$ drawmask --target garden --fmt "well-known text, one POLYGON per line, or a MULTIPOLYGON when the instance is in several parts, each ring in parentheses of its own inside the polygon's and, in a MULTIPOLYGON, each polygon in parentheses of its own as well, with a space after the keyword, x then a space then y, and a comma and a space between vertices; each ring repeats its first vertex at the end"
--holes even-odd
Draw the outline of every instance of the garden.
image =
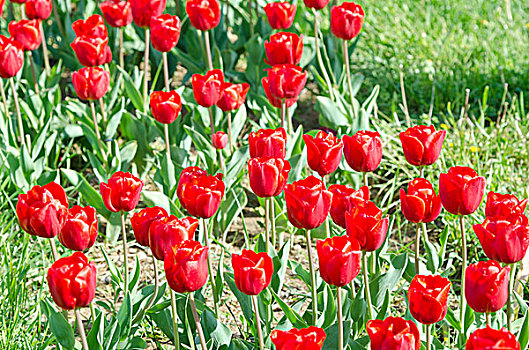
POLYGON ((529 164, 529 103, 525 100, 529 84, 529 3, 517 0, 398 0, 387 3, 326 0, 7 0, 0 9, 0 158, 0 349, 121 349, 432 350, 437 349, 526 350, 529 345, 529 221, 525 213, 529 191, 525 172, 529 164))

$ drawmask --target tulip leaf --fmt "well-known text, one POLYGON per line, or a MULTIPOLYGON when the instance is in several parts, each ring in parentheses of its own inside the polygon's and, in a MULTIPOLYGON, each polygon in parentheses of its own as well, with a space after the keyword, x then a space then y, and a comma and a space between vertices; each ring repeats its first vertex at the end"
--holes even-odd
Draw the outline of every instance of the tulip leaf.
MULTIPOLYGON (((324 294, 324 299, 323 312, 324 318, 319 320, 323 322, 320 328, 326 328, 330 326, 335 322, 337 315, 336 303, 335 302, 336 298, 330 286, 326 284, 323 294, 324 294)), ((340 289, 341 295, 345 296, 347 290, 343 289, 340 289)))
POLYGON ((143 112, 145 111, 142 96, 139 91, 134 84, 129 74, 124 70, 121 67, 117 66, 117 68, 120 72, 124 79, 124 84, 127 96, 129 97, 135 109, 139 110, 143 112))
POLYGON ((521 349, 526 349, 529 342, 529 312, 528 310, 525 314, 524 321, 518 335, 518 340, 521 346, 521 349))
POLYGON ((373 303, 376 306, 380 305, 383 301, 385 297, 387 291, 392 291, 402 277, 406 269, 408 261, 408 255, 406 253, 395 256, 391 261, 391 265, 387 273, 378 276, 370 282, 370 286, 373 303))
POLYGON ((90 331, 87 336, 87 341, 90 349, 98 350, 102 349, 104 330, 105 323, 102 322, 103 318, 103 314, 104 313, 100 312, 93 323, 90 331))
MULTIPOLYGON (((325 329, 326 337, 323 345, 322 350, 335 350, 339 348, 338 345, 339 336, 338 333, 338 325, 337 323, 325 329)), ((351 333, 351 322, 343 320, 343 344, 347 344, 351 333)))
POLYGON ((425 240, 426 260, 427 264, 426 265, 427 269, 434 275, 437 271, 439 267, 439 253, 435 245, 428 240, 425 240))
POLYGON ((108 220, 110 218, 111 212, 105 207, 100 194, 88 183, 84 176, 77 172, 73 170, 63 168, 61 171, 62 173, 68 180, 79 192, 88 205, 94 207, 97 211, 97 213, 103 216, 108 220))
POLYGON ((285 277, 288 266, 288 262, 290 251, 291 242, 289 239, 283 246, 279 251, 277 255, 273 258, 274 268, 274 273, 272 277, 271 286, 276 293, 280 293, 280 292, 285 281, 285 277))
POLYGON ((352 120, 350 120, 346 114, 342 112, 337 104, 329 98, 324 96, 318 96, 316 99, 316 103, 314 108, 320 113, 319 120, 321 125, 329 128, 334 130, 338 130, 342 126, 347 126, 351 124, 352 120))
POLYGON ((295 328, 303 328, 308 327, 308 326, 304 319, 295 311, 282 300, 281 299, 272 289, 271 291, 272 295, 284 313, 287 318, 292 324, 295 328))
POLYGON ((388 290, 387 289, 383 304, 382 305, 376 317, 376 319, 382 320, 386 318, 387 314, 387 311, 389 307, 390 299, 390 291, 388 290))
POLYGON ((75 339, 74 332, 72 328, 68 322, 60 312, 56 311, 54 306, 52 305, 47 300, 41 302, 41 307, 45 313, 48 319, 51 331, 54 335, 61 346, 67 349, 73 349, 75 344, 75 339))
POLYGON ((206 308, 205 308, 201 318, 201 322, 205 332, 206 340, 207 342, 208 338, 213 340, 219 347, 224 345, 227 346, 230 344, 232 336, 231 330, 221 321, 216 319, 214 314, 206 308))
POLYGON ((117 315, 117 319, 121 329, 120 334, 120 340, 123 341, 129 336, 129 332, 131 327, 132 316, 132 312, 131 297, 129 292, 127 291, 125 297, 119 310, 117 315))
POLYGON ((243 313, 246 320, 253 320, 253 315, 252 302, 250 296, 246 295, 239 291, 236 286, 234 278, 232 273, 224 273, 224 278, 228 286, 232 292, 236 297, 241 307, 243 313))

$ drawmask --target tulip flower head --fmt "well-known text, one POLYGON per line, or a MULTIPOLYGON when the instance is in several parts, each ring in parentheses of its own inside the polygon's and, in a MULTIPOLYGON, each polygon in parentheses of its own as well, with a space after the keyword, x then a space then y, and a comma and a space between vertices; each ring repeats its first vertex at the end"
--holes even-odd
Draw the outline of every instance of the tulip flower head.
POLYGON ((313 9, 320 10, 326 7, 330 1, 331 0, 304 0, 304 3, 307 8, 311 8, 313 9))
POLYGON ((16 208, 16 212, 20 226, 24 231, 31 235, 46 238, 53 238, 61 231, 67 218, 69 202, 64 190, 58 183, 52 182, 44 186, 34 186, 31 190, 24 194, 19 194, 16 208))
POLYGON ((100 191, 106 208, 112 212, 127 212, 133 210, 138 204, 143 186, 143 182, 135 176, 129 173, 119 171, 114 173, 107 183, 104 182, 100 183, 100 191))
POLYGON ((371 252, 377 250, 381 247, 385 240, 389 224, 389 219, 386 215, 383 219, 382 212, 372 201, 364 201, 355 205, 352 210, 345 215, 346 223, 346 233, 352 238, 357 239, 363 251, 371 252))
POLYGON ((134 214, 131 219, 131 224, 134 234, 136 240, 141 246, 148 247, 149 245, 149 231, 152 223, 157 220, 168 216, 167 211, 163 208, 157 206, 149 208, 146 208, 134 214))
POLYGON ((151 109, 151 112, 155 120, 163 124, 171 124, 177 119, 180 114, 182 106, 181 97, 176 91, 172 90, 167 92, 161 91, 154 91, 150 96, 149 104, 151 109))
POLYGON ((307 73, 303 71, 301 67, 290 64, 274 65, 271 69, 268 69, 268 76, 262 79, 262 83, 268 90, 272 97, 279 100, 297 100, 307 81, 307 73))
POLYGON ((33 20, 23 19, 19 21, 11 21, 9 24, 8 29, 11 36, 22 45, 25 51, 32 51, 36 49, 40 46, 42 39, 40 29, 40 21, 36 19, 33 20))
POLYGON ((75 204, 69 211, 64 225, 58 234, 58 238, 62 245, 71 250, 82 251, 86 250, 93 246, 97 237, 98 231, 97 211, 91 206, 83 207, 75 204))
POLYGON ((511 194, 503 194, 497 193, 490 191, 487 196, 486 206, 485 211, 485 215, 489 217, 492 216, 504 216, 502 217, 517 216, 523 214, 527 205, 527 199, 520 200, 515 196, 511 194))
POLYGON ((333 194, 331 207, 330 211, 331 217, 335 224, 343 228, 346 228, 346 224, 345 215, 353 209, 356 204, 369 200, 369 190, 367 186, 363 186, 358 191, 345 185, 339 185, 336 184, 329 186, 328 190, 333 194))
POLYGON ((166 14, 163 14, 157 17, 152 17, 150 25, 151 31, 151 43, 154 49, 161 52, 169 52, 177 45, 180 37, 181 26, 181 22, 178 16, 166 14))
POLYGON ((430 165, 436 162, 440 154, 446 134, 445 130, 436 131, 433 126, 418 125, 410 128, 405 131, 400 133, 399 136, 403 149, 406 160, 412 165, 419 166, 423 166, 430 165))
POLYGON ((468 350, 521 350, 521 346, 516 337, 516 336, 504 328, 497 330, 487 326, 486 328, 475 330, 470 336, 467 341, 465 349, 468 350))
POLYGON ((274 197, 280 195, 283 191, 286 185, 291 167, 290 162, 281 158, 260 157, 258 158, 251 158, 248 163, 248 169, 250 186, 255 195, 262 198, 274 197))
POLYGON ((434 221, 439 216, 442 206, 440 196, 435 193, 433 186, 428 180, 421 178, 417 178, 408 183, 408 193, 403 189, 400 190, 400 198, 402 211, 407 220, 416 223, 428 223, 434 221))
POLYGON ((85 20, 81 19, 76 21, 72 23, 72 29, 77 37, 81 36, 94 37, 104 38, 108 38, 108 31, 105 25, 103 17, 97 14, 94 14, 85 20))
POLYGON ((288 331, 276 330, 272 331, 270 338, 275 347, 276 350, 318 350, 322 348, 326 337, 325 331, 321 328, 313 326, 307 328, 299 329, 294 328, 288 331))
POLYGON ((205 75, 195 74, 192 77, 193 94, 196 101, 199 105, 203 107, 208 108, 216 104, 220 100, 224 81, 224 75, 222 71, 217 69, 213 69, 215 70, 208 71, 205 75))
POLYGON ((25 12, 28 19, 34 19, 45 20, 49 18, 51 14, 52 10, 52 0, 27 0, 25 3, 25 12))
POLYGON ((377 169, 382 159, 382 141, 379 133, 365 130, 360 130, 352 136, 344 135, 342 139, 344 144, 344 156, 347 162, 352 169, 358 172, 371 172, 377 169))
POLYGON ((89 306, 95 296, 96 282, 96 267, 94 262, 89 262, 86 256, 81 252, 75 252, 73 255, 59 259, 52 264, 47 273, 47 280, 51 296, 56 304, 63 309, 70 310, 77 308, 89 306))
POLYGON ((359 243, 355 240, 347 236, 335 236, 333 237, 318 241, 316 246, 319 260, 319 268, 322 279, 329 284, 339 287, 342 287, 350 283, 359 274, 361 267, 362 254, 359 243))
POLYGON ((251 158, 263 157, 282 158, 284 159, 286 155, 287 134, 284 128, 279 128, 277 129, 261 129, 256 132, 251 132, 249 136, 249 150, 251 158))
POLYGON ((186 7, 186 13, 188 14, 191 24, 197 29, 202 31, 206 31, 217 27, 220 22, 221 17, 221 13, 220 4, 218 0, 187 0, 186 7))
POLYGON ((84 67, 72 74, 72 82, 76 93, 81 100, 87 100, 91 101, 100 99, 105 95, 108 90, 110 81, 110 76, 109 72, 99 67, 84 67))
POLYGON ((207 280, 208 276, 208 267, 207 263, 208 247, 204 247, 198 242, 191 240, 186 240, 166 250, 164 259, 164 268, 169 287, 177 293, 187 293, 194 292, 203 287, 207 280))
POLYGON ((331 32, 337 37, 344 40, 351 40, 359 34, 362 28, 364 21, 364 10, 361 6, 352 2, 345 2, 340 5, 333 6, 331 10, 331 32))
POLYGON ((234 279, 238 290, 247 295, 258 295, 270 284, 274 269, 272 258, 266 252, 256 253, 251 250, 244 249, 240 254, 232 254, 232 264, 234 272, 234 279))
POLYGON ((246 83, 238 84, 234 84, 227 82, 225 82, 222 84, 220 97, 217 103, 218 107, 225 112, 228 112, 237 110, 244 104, 250 85, 246 83))
POLYGON ((13 77, 19 72, 22 67, 24 60, 24 49, 23 45, 13 38, 8 38, 0 34, 0 77, 6 79, 13 77))
POLYGON ((116 28, 120 28, 129 25, 133 20, 132 15, 131 2, 124 0, 107 0, 99 4, 100 9, 107 23, 111 26, 116 28))
POLYGON ((163 12, 166 6, 166 0, 131 0, 131 10, 134 23, 139 27, 146 28, 150 26, 151 20, 152 18, 160 16, 163 12))
POLYGON ((196 218, 186 217, 180 220, 173 215, 169 216, 166 216, 152 222, 149 228, 149 245, 155 258, 163 261, 166 250, 181 242, 194 239, 195 232, 198 226, 198 221, 196 218))
POLYGON ((307 134, 303 135, 304 142, 307 148, 307 161, 310 168, 318 173, 321 177, 333 173, 338 167, 342 158, 343 149, 343 145, 342 141, 331 133, 327 133, 323 131, 319 131, 315 138, 307 134))
POLYGON ((212 144, 215 149, 220 150, 224 149, 226 146, 228 142, 228 135, 225 133, 221 131, 217 131, 216 133, 212 135, 212 144))
POLYGON ((269 23, 273 29, 286 29, 290 27, 293 23, 295 17, 296 11, 297 6, 288 2, 282 2, 277 2, 269 3, 263 7, 269 23))
POLYGON ((451 285, 450 280, 437 275, 416 275, 411 282, 407 293, 410 312, 415 319, 420 322, 427 325, 439 322, 446 316, 448 306, 447 305, 448 296, 451 285))
POLYGON ((301 61, 303 50, 303 36, 298 36, 297 34, 288 32, 281 32, 270 35, 270 40, 265 41, 265 48, 266 56, 265 63, 271 66, 282 64, 289 64, 298 65, 301 61))
POLYGON ((366 329, 371 341, 371 349, 414 350, 419 350, 421 346, 420 335, 419 331, 416 325, 413 321, 408 321, 398 317, 389 317, 384 320, 371 320, 367 322, 366 329))
POLYGON ((203 218, 209 218, 215 214, 219 207, 224 195, 225 186, 222 180, 223 174, 209 175, 203 170, 197 167, 188 167, 182 171, 177 189, 177 194, 181 204, 192 216, 203 218))
POLYGON ((108 46, 108 37, 104 38, 100 37, 84 36, 79 36, 72 42, 71 46, 80 64, 86 67, 90 67, 102 65, 109 62, 111 59, 111 52, 108 46))
POLYGON ((490 260, 488 261, 481 261, 477 263, 469 265, 466 270, 465 279, 465 296, 469 306, 476 312, 487 313, 495 312, 501 309, 507 303, 510 266, 502 267, 498 262, 490 260))
POLYGON ((469 215, 476 211, 480 204, 484 194, 486 183, 485 178, 479 176, 473 169, 466 167, 453 167, 445 174, 440 174, 439 183, 439 192, 443 206, 447 211, 455 215, 469 215))

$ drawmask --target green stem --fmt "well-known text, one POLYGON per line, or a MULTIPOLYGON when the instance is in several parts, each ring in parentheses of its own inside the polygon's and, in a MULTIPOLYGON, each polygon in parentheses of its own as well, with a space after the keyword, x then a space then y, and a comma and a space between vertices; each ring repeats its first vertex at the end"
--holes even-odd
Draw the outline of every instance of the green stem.
POLYGON ((343 329, 342 310, 341 291, 340 287, 337 287, 337 308, 338 328, 338 338, 339 336, 338 343, 338 349, 341 350, 343 349, 343 329))
POLYGON ((486 323, 489 328, 491 325, 491 314, 488 312, 485 313, 486 317, 486 323))
POLYGON ((149 37, 150 39, 150 32, 149 28, 145 28, 145 45, 144 58, 144 62, 143 91, 143 97, 144 107, 146 108, 148 101, 148 92, 149 70, 149 58, 150 42, 149 37))
POLYGON ((231 112, 229 112, 227 113, 228 131, 228 137, 230 153, 233 153, 233 149, 232 134, 231 116, 231 112))
POLYGON ((317 11, 313 8, 314 20, 314 27, 315 43, 315 47, 317 59, 319 65, 329 90, 330 97, 333 102, 335 98, 334 94, 334 90, 327 71, 324 64, 321 53, 320 48, 320 44, 319 31, 318 27, 319 25, 317 11))
POLYGON ((213 70, 212 54, 211 53, 210 40, 209 31, 204 31, 205 44, 206 48, 207 58, 207 62, 209 70, 213 70))
POLYGON ((78 308, 75 309, 75 314, 77 322, 77 326, 79 331, 82 343, 83 349, 86 350, 90 350, 88 346, 88 345, 85 332, 84 327, 80 313, 78 308))
POLYGON ((97 113, 96 115, 95 105, 93 101, 91 99, 90 102, 89 102, 91 110, 95 133, 99 143, 101 143, 101 136, 97 119, 97 113))
POLYGON ((353 119, 356 123, 357 117, 355 108, 354 103, 354 99, 352 83, 352 79, 350 69, 349 55, 348 48, 348 41, 344 40, 343 41, 343 50, 344 58, 346 69, 348 88, 349 88, 350 102, 352 111, 352 115, 353 119))
POLYGON ((420 223, 417 223, 416 226, 416 231, 415 250, 415 275, 419 275, 419 264, 420 244, 421 241, 420 236, 420 223))
MULTIPOLYGON (((275 204, 274 197, 270 197, 270 221, 271 229, 272 235, 271 233, 272 241, 272 246, 274 247, 276 246, 277 238, 276 228, 275 221, 275 204)), ((279 240, 280 246, 279 244, 279 248, 281 248, 281 241, 279 240)))
POLYGON ((364 186, 369 186, 368 175, 368 173, 367 172, 363 172, 362 174, 363 176, 363 180, 364 186))
POLYGON ((464 330, 464 321, 466 304, 465 295, 465 277, 467 265, 467 248, 465 231, 464 224, 464 216, 459 216, 460 222, 461 237, 462 249, 462 269, 461 278, 460 313, 460 318, 462 329, 461 339, 465 339, 464 330))
POLYGON ((265 246, 265 250, 268 255, 269 253, 270 231, 269 209, 270 203, 269 198, 265 198, 265 246))
POLYGON ((29 63, 30 61, 30 66, 32 77, 34 84, 34 89, 36 93, 36 94, 40 94, 39 86, 38 81, 36 75, 33 58, 32 52, 30 51, 26 51, 28 57, 29 63))
POLYGON ((514 279, 516 274, 515 272, 516 268, 516 264, 510 264, 511 269, 509 279, 508 291, 507 308, 507 320, 508 330, 511 331, 512 325, 512 318, 513 314, 512 309, 512 296, 514 284, 514 279))
POLYGON ((56 261, 59 259, 58 254, 55 242, 55 238, 50 238, 49 240, 52 252, 53 260, 56 261))
POLYGON ((170 163, 171 161, 171 156, 170 143, 169 132, 169 128, 168 124, 164 124, 164 125, 165 145, 167 158, 170 163))
POLYGON ((316 279, 315 272, 313 264, 313 254, 311 244, 311 239, 310 230, 306 230, 307 249, 308 255, 309 265, 309 269, 311 281, 311 285, 313 313, 312 316, 313 325, 317 325, 318 312, 318 308, 316 279))
MULTIPOLYGON (((211 259, 209 253, 207 259, 207 260, 209 272, 209 278, 212 289, 212 291, 214 302, 215 315, 218 319, 219 312, 218 299, 216 292, 216 289, 214 272, 211 259)), ((205 245, 210 248, 211 248, 209 242, 209 235, 207 226, 207 222, 205 218, 202 218, 204 233, 205 245)))
POLYGON ((261 323, 259 313, 258 305, 257 296, 253 295, 252 297, 252 301, 254 309, 256 320, 256 327, 258 336, 259 344, 259 348, 260 350, 264 350, 264 344, 263 335, 261 327, 261 323))
POLYGON ((206 343, 203 330, 201 325, 199 316, 197 311, 193 293, 189 293, 189 296, 190 304, 195 322, 196 324, 197 333, 198 333, 202 349, 202 350, 206 350, 208 349, 206 343))
POLYGON ((430 350, 431 348, 431 326, 429 325, 425 325, 426 330, 426 334, 427 342, 426 350, 430 350))
POLYGON ((21 147, 25 145, 25 136, 20 107, 16 90, 15 85, 13 79, 15 78, 11 78, 9 79, 11 87, 17 115, 18 126, 20 139, 20 143, 21 147))
POLYGON ((286 101, 284 98, 281 103, 281 127, 284 128, 285 128, 286 109, 286 101))
POLYGON ((208 111, 210 118, 210 126, 212 136, 214 133, 215 135, 215 122, 214 118, 213 107, 209 107, 208 110, 208 111))
POLYGON ((372 320, 373 318, 373 314, 371 296, 369 285, 369 280, 367 267, 368 267, 367 259, 367 255, 365 251, 363 251, 362 254, 362 266, 364 278, 365 292, 365 296, 367 300, 368 306, 368 311, 369 319, 372 320))
POLYGON ((178 330, 178 326, 177 317, 178 317, 176 304, 175 293, 171 288, 170 291, 171 300, 172 320, 173 329, 174 337, 175 350, 180 350, 180 343, 178 330))
POLYGON ((419 167, 420 171, 419 169, 420 173, 420 178, 424 178, 424 168, 426 167, 422 166, 421 166, 419 167))
MULTIPOLYGON (((325 225, 326 237, 329 238, 331 237, 330 222, 329 215, 328 215, 325 220, 325 225)), ((327 189, 326 181, 325 176, 322 176, 322 181, 325 189, 327 189)))
POLYGON ((42 46, 44 63, 46 74, 49 75, 51 70, 50 67, 48 50, 47 46, 45 33, 42 20, 41 22, 40 20, 40 29, 42 40, 42 46))
POLYGON ((122 210, 121 215, 121 223, 122 239, 124 258, 124 294, 126 294, 128 290, 128 257, 127 240, 127 236, 125 222, 125 214, 122 210))

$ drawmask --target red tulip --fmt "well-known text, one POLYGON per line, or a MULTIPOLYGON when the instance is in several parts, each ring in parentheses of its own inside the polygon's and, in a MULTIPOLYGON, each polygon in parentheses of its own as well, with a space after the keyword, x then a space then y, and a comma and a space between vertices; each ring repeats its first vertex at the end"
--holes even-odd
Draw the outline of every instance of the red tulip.
POLYGON ((96 268, 94 262, 89 262, 87 257, 81 252, 75 252, 70 256, 59 259, 52 264, 47 273, 47 279, 51 296, 56 304, 60 307, 67 310, 89 306, 95 296, 96 282, 96 268))
POLYGON ((333 6, 331 10, 331 21, 330 28, 332 33, 337 37, 344 40, 350 40, 357 36, 362 28, 364 20, 364 10, 361 6, 352 2, 345 2, 338 6, 333 6))
POLYGON ((485 178, 481 177, 473 170, 467 167, 453 167, 445 174, 440 174, 439 183, 439 192, 443 206, 447 211, 455 215, 468 215, 476 211, 482 200, 486 184, 485 178))
POLYGON ((319 131, 315 138, 307 134, 303 135, 304 140, 307 148, 307 159, 309 167, 318 173, 321 177, 333 173, 338 167, 342 158, 343 146, 342 141, 331 133, 327 133, 323 131, 319 131))
POLYGON ((332 193, 326 190, 322 181, 313 176, 309 176, 308 178, 294 182, 286 186, 285 191, 285 197, 287 208, 287 216, 292 225, 301 229, 311 230, 318 227, 324 222, 328 215, 330 209, 332 198, 332 193))
POLYGON ((228 135, 225 133, 221 131, 217 131, 216 133, 212 135, 212 144, 215 149, 221 150, 225 148, 228 142, 228 135))
POLYGON ((108 180, 108 184, 104 182, 100 183, 100 191, 105 205, 108 210, 115 212, 125 211, 127 212, 133 210, 138 204, 143 186, 143 183, 140 179, 129 173, 118 171, 112 175, 112 177, 108 180))
POLYGON ((110 50, 108 46, 108 38, 95 37, 83 36, 79 36, 72 42, 71 46, 75 53, 78 60, 79 60, 80 64, 87 67, 102 65, 109 62, 109 54, 110 50))
POLYGON ((351 211, 356 204, 369 200, 369 188, 366 186, 361 187, 359 190, 355 190, 344 185, 333 184, 327 189, 333 194, 331 207, 330 211, 331 217, 335 224, 343 228, 346 228, 346 223, 345 216, 347 212, 351 211))
POLYGON ((76 93, 81 100, 97 100, 103 97, 108 90, 110 81, 110 76, 109 72, 99 67, 85 67, 72 74, 72 82, 76 93))
POLYGON ((98 226, 97 213, 94 208, 89 206, 83 207, 76 205, 69 210, 64 226, 58 234, 58 238, 62 245, 69 249, 73 250, 82 251, 88 249, 94 245, 98 232, 98 226))
POLYGON ((222 84, 220 97, 217 103, 218 107, 225 112, 233 111, 239 109, 245 101, 248 92, 250 87, 248 83, 238 84, 234 84, 227 82, 225 82, 222 84))
POLYGON ((260 158, 251 158, 248 164, 249 182, 253 192, 259 197, 264 198, 277 196, 282 193, 286 185, 291 167, 290 163, 288 161, 281 158, 270 158, 262 157, 260 158))
POLYGON ((153 48, 161 52, 169 52, 176 46, 179 40, 181 27, 181 22, 178 16, 166 14, 163 14, 157 17, 153 17, 150 24, 151 32, 151 41, 153 48))
POLYGON ((208 267, 207 263, 208 247, 203 247, 199 242, 188 240, 177 244, 166 250, 164 261, 164 268, 169 287, 173 290, 178 293, 194 292, 201 288, 206 283, 208 276, 208 267))
POLYGON ((344 135, 342 139, 344 144, 344 155, 347 162, 351 168, 358 172, 371 172, 377 169, 382 159, 382 141, 379 133, 365 130, 360 130, 352 136, 344 135))
POLYGON ((15 21, 10 21, 8 28, 10 35, 21 44, 26 51, 32 51, 36 49, 40 46, 42 38, 40 32, 40 21, 36 19, 32 20, 23 19, 17 22, 15 21))
POLYGON ((367 322, 366 329, 371 341, 371 349, 396 350, 419 350, 421 346, 419 330, 413 321, 407 321, 398 317, 389 317, 384 320, 371 320, 367 322))
MULTIPOLYGON (((11 0, 11 3, 24 4, 26 0, 11 0)), ((1 4, 3 5, 3 3, 1 4)), ((3 8, 3 6, 1 7, 3 8)), ((5 0, 4 1, 5 3, 5 0)))
POLYGON ((107 0, 99 4, 100 9, 105 19, 110 26, 118 28, 126 26, 130 24, 133 20, 132 15, 131 3, 125 0, 107 0))
POLYGON ((268 77, 263 77, 262 82, 263 86, 267 86, 270 94, 275 98, 283 100, 284 99, 297 99, 304 87, 307 80, 307 73, 297 66, 289 64, 285 64, 281 65, 277 65, 268 70, 268 77))
POLYGON ((467 267, 465 277, 465 296, 469 306, 476 312, 487 313, 495 312, 499 310, 506 304, 508 296, 508 288, 510 268, 509 266, 502 268, 498 262, 490 260, 488 261, 481 261, 467 267))
POLYGON ((176 244, 188 240, 193 240, 195 232, 198 226, 198 220, 191 217, 186 217, 180 220, 173 215, 169 216, 166 216, 152 222, 149 229, 149 244, 152 252, 156 259, 163 261, 166 250, 171 249, 176 244))
POLYGON ((330 1, 331 0, 304 0, 305 6, 308 8, 312 8, 318 10, 320 10, 326 7, 330 1))
POLYGON ((367 251, 370 252, 375 251, 381 247, 385 240, 389 224, 389 220, 388 217, 382 218, 382 211, 371 201, 364 201, 355 205, 351 211, 345 214, 346 222, 346 231, 349 236, 358 240, 363 251, 367 251))
POLYGON ((182 206, 193 216, 204 218, 209 218, 215 214, 219 207, 224 194, 225 186, 222 180, 222 174, 212 175, 208 175, 200 169, 196 170, 195 167, 185 168, 181 175, 177 190, 178 197, 182 206))
POLYGON ((290 27, 293 23, 295 17, 296 11, 296 5, 285 2, 275 2, 266 4, 263 9, 268 19, 270 26, 274 29, 286 29, 290 27))
POLYGON ((23 46, 19 42, 12 38, 8 38, 0 34, 0 77, 6 79, 13 77, 19 72, 22 67, 24 60, 24 55, 23 46))
POLYGON ((521 350, 521 345, 517 340, 515 335, 509 332, 507 329, 503 328, 499 330, 494 329, 489 326, 485 328, 476 330, 470 336, 467 341, 465 349, 468 350, 521 350))
POLYGON ((20 226, 26 232, 31 235, 46 238, 53 238, 59 233, 65 223, 68 212, 69 201, 64 190, 58 183, 52 182, 44 186, 35 186, 25 194, 18 195, 18 202, 16 208, 16 212, 20 226))
POLYGON ((417 178, 408 183, 408 195, 404 189, 400 189, 400 198, 402 211, 406 219, 415 223, 428 223, 434 221, 439 216, 442 206, 440 196, 436 194, 431 183, 427 180, 422 178, 417 178))
POLYGON ((288 331, 276 330, 272 331, 270 338, 275 347, 276 350, 320 350, 326 337, 325 331, 321 328, 312 326, 307 328, 299 329, 294 328, 288 331))
POLYGON ((160 16, 163 12, 166 6, 166 0, 130 0, 131 5, 132 15, 135 24, 139 27, 149 27, 152 18, 160 16))
POLYGON ((45 20, 49 18, 51 14, 52 10, 52 0, 27 0, 25 3, 25 9, 26 15, 28 19, 36 19, 45 20))
POLYGON ((187 0, 186 7, 186 13, 188 14, 191 24, 197 29, 202 31, 206 31, 215 28, 220 23, 221 15, 220 4, 218 0, 187 0))
POLYGON ((298 65, 301 61, 303 50, 303 36, 299 36, 294 33, 284 32, 280 32, 270 36, 270 41, 265 41, 265 50, 267 59, 265 59, 265 63, 271 66, 282 64, 289 64, 298 65))
POLYGON ((285 158, 286 152, 287 135, 284 128, 280 128, 276 129, 261 129, 256 132, 251 132, 249 136, 249 150, 251 158, 264 157, 285 158))
POLYGON ((527 226, 528 220, 526 216, 521 215, 517 218, 512 216, 508 219, 504 217, 487 217, 482 224, 475 224, 473 227, 476 234, 487 257, 502 263, 511 264, 521 261, 525 257, 529 244, 529 227, 527 226))
POLYGON ((159 122, 163 124, 171 124, 177 119, 180 114, 182 106, 181 97, 176 91, 172 90, 167 92, 161 91, 157 91, 153 92, 150 96, 150 104, 151 112, 154 118, 159 122))
POLYGON ((274 267, 272 259, 266 252, 256 253, 254 251, 243 249, 241 254, 232 254, 232 264, 234 272, 234 279, 238 290, 247 295, 258 295, 270 284, 272 276, 274 272, 274 267))
MULTIPOLYGON (((273 96, 271 94, 268 82, 268 78, 263 78, 262 81, 263 91, 264 89, 265 94, 268 99, 270 104, 274 107, 278 108, 282 108, 283 100, 284 99, 277 98, 273 96)), ((285 108, 289 108, 294 105, 297 101, 297 96, 296 98, 290 99, 286 99, 284 100, 285 104, 285 108)))
POLYGON ((207 108, 213 106, 220 100, 222 92, 222 88, 224 81, 224 76, 222 71, 217 69, 213 69, 215 70, 208 71, 205 75, 195 74, 192 77, 193 94, 196 101, 200 105, 207 108))
POLYGON ((142 209, 142 210, 134 214, 131 219, 131 224, 134 234, 136 240, 141 246, 148 247, 149 245, 149 230, 153 222, 159 219, 167 217, 168 215, 167 211, 163 208, 156 206, 155 207, 142 209))
POLYGON ((446 316, 448 307, 447 302, 451 284, 449 280, 438 275, 415 275, 407 291, 410 312, 415 319, 420 322, 427 325, 439 322, 446 316))
POLYGON ((319 260, 319 265, 320 275, 325 282, 338 287, 342 287, 350 283, 359 274, 361 267, 361 255, 360 246, 356 240, 352 240, 347 236, 335 236, 333 237, 318 241, 316 246, 319 260))
POLYGON ((105 38, 109 37, 108 36, 108 32, 106 26, 105 26, 103 17, 97 14, 95 14, 84 20, 82 19, 74 21, 72 24, 72 28, 77 37, 82 36, 105 38))
POLYGON ((399 136, 403 149, 406 160, 412 165, 419 166, 431 165, 436 162, 439 157, 446 134, 446 130, 436 131, 433 126, 418 125, 407 129, 406 131, 400 133, 399 136))
POLYGON ((491 191, 488 193, 485 211, 485 216, 501 216, 508 217, 512 215, 517 216, 523 214, 525 210, 527 203, 527 199, 520 200, 515 196, 511 194, 505 194, 495 193, 491 191))

